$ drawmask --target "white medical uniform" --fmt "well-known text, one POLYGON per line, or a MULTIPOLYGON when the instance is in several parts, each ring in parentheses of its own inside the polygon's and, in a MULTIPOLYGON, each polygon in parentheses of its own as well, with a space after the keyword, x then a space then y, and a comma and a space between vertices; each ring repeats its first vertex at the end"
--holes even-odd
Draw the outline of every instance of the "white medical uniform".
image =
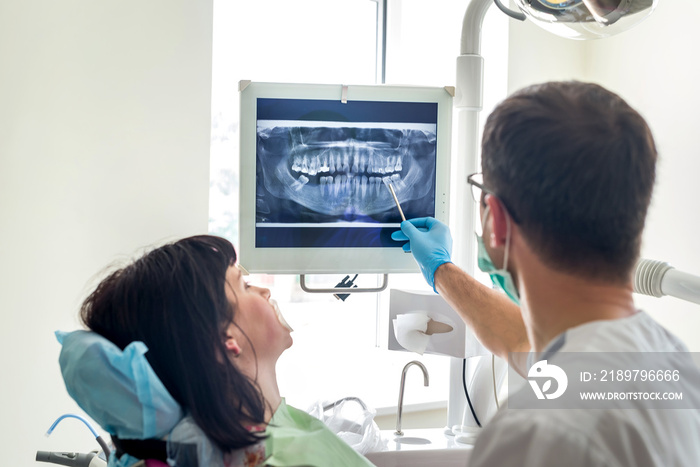
MULTIPOLYGON (((530 410, 504 408, 490 421, 478 438, 469 467, 540 467, 561 466, 568 467, 601 466, 619 467, 676 466, 700 466, 700 410, 688 409, 662 410, 610 409, 586 409, 530 410)), ((590 322, 568 330, 553 341, 541 355, 563 352, 687 352, 685 345, 646 314, 641 311, 630 317, 616 320, 590 322)))

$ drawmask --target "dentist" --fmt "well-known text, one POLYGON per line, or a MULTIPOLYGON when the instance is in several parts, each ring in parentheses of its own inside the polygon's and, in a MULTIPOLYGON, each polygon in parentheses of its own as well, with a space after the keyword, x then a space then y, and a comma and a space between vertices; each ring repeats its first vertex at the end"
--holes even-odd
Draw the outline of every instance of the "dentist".
MULTIPOLYGON (((632 274, 639 255, 643 229, 655 179, 657 154, 652 135, 644 119, 618 96, 597 85, 577 82, 558 82, 532 86, 515 93, 500 104, 486 120, 482 144, 482 171, 468 178, 480 208, 483 235, 478 238, 478 265, 505 294, 480 284, 450 261, 451 239, 448 227, 433 218, 410 219, 391 238, 406 242, 404 250, 412 252, 426 280, 462 317, 484 346, 504 360, 515 353, 525 356, 513 364, 526 376, 528 353, 540 360, 568 352, 592 352, 609 356, 614 352, 688 352, 684 344, 633 304, 632 274)), ((700 465, 700 411, 692 410, 605 409, 521 410, 502 408, 479 436, 469 466, 643 466, 700 465)), ((611 368, 625 369, 615 358, 610 358, 611 368)))

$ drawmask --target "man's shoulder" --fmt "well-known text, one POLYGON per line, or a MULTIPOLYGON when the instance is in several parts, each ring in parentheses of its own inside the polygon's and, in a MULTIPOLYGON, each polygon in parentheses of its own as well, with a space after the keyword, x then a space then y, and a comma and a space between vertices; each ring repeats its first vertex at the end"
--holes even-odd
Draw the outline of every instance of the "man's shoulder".
POLYGON ((595 321, 583 324, 567 330, 563 336, 564 341, 560 351, 568 352, 669 352, 687 352, 687 348, 681 340, 653 319, 650 315, 643 311, 639 311, 633 315, 621 319, 595 321))
POLYGON ((544 410, 510 409, 506 408, 499 411, 484 429, 483 433, 495 432, 508 437, 512 429, 514 436, 519 436, 529 432, 531 436, 571 437, 574 441, 589 444, 593 434, 602 423, 611 422, 615 423, 624 422, 624 412, 617 410, 601 411, 581 409, 560 409, 544 410))
POLYGON ((596 449, 595 441, 592 437, 599 421, 595 415, 588 414, 581 410, 567 410, 566 414, 556 410, 514 410, 502 409, 486 426, 477 440, 470 464, 476 467, 498 465, 503 467, 516 466, 530 467, 535 465, 544 467, 548 466, 561 465, 564 460, 569 467, 592 465, 600 465, 603 460, 600 449, 596 449))
POLYGON ((531 410, 502 409, 486 426, 477 440, 469 467, 483 467, 495 465, 502 467, 544 467, 564 465, 568 467, 581 467, 593 465, 620 466, 638 465, 651 466, 684 465, 700 465, 700 448, 694 440, 700 438, 700 415, 697 411, 679 410, 628 410, 622 409, 600 410, 574 409, 531 410))
POLYGON ((634 465, 633 460, 645 459, 650 462, 644 465, 653 465, 651 447, 646 444, 642 431, 622 410, 610 410, 606 411, 577 409, 557 410, 506 410, 499 412, 485 428, 477 441, 470 466, 478 467, 490 465, 532 467, 536 466, 545 467, 565 464, 569 467, 580 467, 592 465, 634 465), (635 450, 620 448, 628 445, 630 440, 634 440, 635 450))

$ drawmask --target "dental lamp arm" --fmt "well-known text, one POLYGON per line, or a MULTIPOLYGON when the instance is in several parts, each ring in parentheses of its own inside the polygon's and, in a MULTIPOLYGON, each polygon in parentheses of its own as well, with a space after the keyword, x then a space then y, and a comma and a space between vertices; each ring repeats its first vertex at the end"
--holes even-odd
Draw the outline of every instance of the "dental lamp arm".
POLYGON ((520 21, 526 21, 526 16, 521 12, 512 10, 507 7, 499 0, 494 0, 494 2, 499 9, 505 14, 510 17, 520 21))
POLYGON ((509 354, 514 352, 523 357, 521 361, 512 362, 519 373, 526 375, 526 354, 531 348, 520 309, 503 294, 482 284, 454 264, 448 262, 438 267, 434 274, 436 290, 461 317, 479 340, 488 350, 505 361, 509 361, 509 354))

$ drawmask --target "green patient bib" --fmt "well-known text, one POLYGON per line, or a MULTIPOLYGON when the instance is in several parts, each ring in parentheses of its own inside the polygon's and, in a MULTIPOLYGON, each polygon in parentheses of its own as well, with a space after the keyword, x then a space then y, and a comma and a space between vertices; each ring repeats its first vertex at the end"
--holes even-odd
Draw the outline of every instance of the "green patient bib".
POLYGON ((326 467, 330 465, 341 467, 374 466, 365 457, 358 453, 328 429, 323 422, 308 414, 291 406, 287 406, 283 398, 281 403, 272 418, 266 430, 266 465, 278 467, 308 466, 313 467, 326 467))

